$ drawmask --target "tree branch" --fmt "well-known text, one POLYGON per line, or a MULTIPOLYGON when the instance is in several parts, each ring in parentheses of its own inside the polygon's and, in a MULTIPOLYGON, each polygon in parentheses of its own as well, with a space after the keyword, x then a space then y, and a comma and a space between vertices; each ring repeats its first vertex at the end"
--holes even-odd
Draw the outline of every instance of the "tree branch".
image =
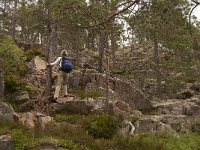
MULTIPOLYGON (((112 14, 111 15, 101 22, 97 24, 88 26, 77 26, 80 28, 87 28, 85 29, 90 28, 92 28, 100 26, 107 23, 108 22, 113 19, 113 18, 121 13, 122 13, 126 11, 131 7, 134 5, 139 3, 141 1, 139 0, 135 0, 133 1, 129 1, 125 3, 122 4, 125 4, 130 3, 130 4, 121 10, 119 10, 119 11, 112 14)), ((120 6, 122 6, 121 4, 120 6)))
POLYGON ((192 30, 191 17, 192 13, 197 6, 200 5, 200 2, 195 1, 197 0, 192 0, 192 2, 194 2, 196 4, 192 9, 189 14, 189 28, 191 36, 194 40, 195 43, 196 41, 195 36, 193 34, 192 30))

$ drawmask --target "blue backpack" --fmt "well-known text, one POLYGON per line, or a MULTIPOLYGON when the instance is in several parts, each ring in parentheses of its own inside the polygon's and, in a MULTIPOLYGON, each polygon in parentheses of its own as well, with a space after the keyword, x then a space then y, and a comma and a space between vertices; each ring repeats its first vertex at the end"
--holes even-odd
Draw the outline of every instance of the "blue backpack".
POLYGON ((73 70, 74 67, 72 63, 70 58, 64 57, 62 57, 61 62, 62 60, 60 70, 64 72, 69 73, 73 70))

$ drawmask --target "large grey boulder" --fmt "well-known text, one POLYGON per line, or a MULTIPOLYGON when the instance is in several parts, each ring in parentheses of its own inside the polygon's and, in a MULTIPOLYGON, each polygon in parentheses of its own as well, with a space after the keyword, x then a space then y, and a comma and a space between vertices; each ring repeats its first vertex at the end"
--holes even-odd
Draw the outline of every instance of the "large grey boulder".
POLYGON ((0 102, 0 121, 12 121, 13 123, 14 119, 13 118, 14 110, 11 105, 8 104, 3 102, 0 102))
POLYGON ((70 80, 70 83, 71 87, 75 88, 82 87, 82 89, 87 90, 94 90, 101 91, 105 96, 107 92, 107 88, 108 88, 108 92, 109 100, 120 100, 124 101, 130 105, 130 106, 140 110, 146 109, 150 109, 152 108, 150 100, 146 97, 144 93, 132 83, 127 80, 119 78, 120 77, 109 77, 107 83, 107 78, 105 74, 99 73, 97 73, 97 71, 93 69, 84 69, 81 71, 74 71, 71 76, 69 82, 70 80))
MULTIPOLYGON (((109 81, 108 85, 109 89, 110 89, 116 93, 117 93, 117 100, 121 100, 124 101, 130 105, 130 106, 140 110, 148 109, 152 109, 152 106, 150 101, 140 89, 139 89, 132 83, 127 80, 118 78, 111 78, 111 77, 108 79, 109 81)), ((105 74, 96 73, 92 74, 91 86, 92 84, 94 89, 99 89, 103 88, 106 89, 107 85, 107 80, 105 74)))
POLYGON ((158 116, 154 115, 156 116, 149 116, 138 119, 134 124, 136 129, 136 133, 149 132, 174 132, 170 124, 168 123, 166 123, 162 122, 162 116, 158 116))
POLYGON ((89 114, 91 112, 92 106, 88 104, 86 100, 62 100, 64 101, 59 101, 59 103, 54 103, 50 104, 49 109, 50 111, 51 109, 51 113, 56 114, 54 113, 65 114, 89 114))

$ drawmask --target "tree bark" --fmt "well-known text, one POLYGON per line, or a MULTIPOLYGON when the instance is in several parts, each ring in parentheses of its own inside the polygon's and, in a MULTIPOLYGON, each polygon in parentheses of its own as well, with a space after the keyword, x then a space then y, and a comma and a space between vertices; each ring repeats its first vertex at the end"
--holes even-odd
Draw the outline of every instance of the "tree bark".
POLYGON ((98 70, 101 74, 103 71, 103 64, 105 49, 105 31, 101 30, 99 36, 99 42, 98 46, 99 48, 99 63, 98 70))
MULTIPOLYGON (((55 52, 57 48, 57 43, 53 41, 55 41, 57 36, 56 35, 56 25, 54 19, 51 18, 50 20, 50 24, 49 28, 50 26, 49 32, 50 30, 49 44, 47 48, 47 57, 46 59, 49 64, 53 59, 53 52, 55 52)), ((46 91, 46 96, 51 96, 52 94, 52 68, 51 66, 47 66, 47 76, 46 91)))
POLYGON ((5 87, 4 74, 4 62, 2 58, 0 58, 0 98, 4 96, 5 87))
POLYGON ((15 31, 16 23, 17 9, 17 0, 14 0, 14 8, 12 20, 12 34, 11 34, 14 41, 16 38, 16 29, 15 31))
POLYGON ((155 39, 154 44, 154 67, 156 82, 156 93, 159 98, 163 97, 162 96, 162 92, 161 79, 161 74, 159 66, 160 62, 159 58, 159 54, 158 43, 155 39))
POLYGON ((77 29, 76 42, 76 66, 79 66, 79 61, 80 57, 79 59, 80 55, 80 40, 81 42, 80 37, 80 35, 79 31, 80 33, 79 29, 77 29))
POLYGON ((112 33, 111 38, 111 50, 112 60, 112 64, 115 65, 116 63, 116 58, 115 54, 116 50, 116 42, 115 37, 112 33))

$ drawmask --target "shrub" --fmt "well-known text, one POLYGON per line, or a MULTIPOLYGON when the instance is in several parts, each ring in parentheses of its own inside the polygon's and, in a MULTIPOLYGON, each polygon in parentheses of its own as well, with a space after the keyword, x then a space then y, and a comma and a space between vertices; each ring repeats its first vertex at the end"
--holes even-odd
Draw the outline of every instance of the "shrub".
POLYGON ((113 137, 117 130, 117 123, 116 119, 111 116, 107 114, 100 114, 102 115, 93 116, 90 118, 89 119, 87 123, 86 122, 86 127, 85 127, 87 132, 95 138, 100 138, 111 139, 113 137))
POLYGON ((28 69, 27 65, 25 61, 25 57, 23 51, 17 47, 11 39, 7 38, 6 37, 2 44, 1 42, 0 44, 0 56, 4 59, 5 69, 5 82, 6 92, 13 92, 22 89, 24 89, 26 84, 22 79, 26 74, 28 70, 28 69))

